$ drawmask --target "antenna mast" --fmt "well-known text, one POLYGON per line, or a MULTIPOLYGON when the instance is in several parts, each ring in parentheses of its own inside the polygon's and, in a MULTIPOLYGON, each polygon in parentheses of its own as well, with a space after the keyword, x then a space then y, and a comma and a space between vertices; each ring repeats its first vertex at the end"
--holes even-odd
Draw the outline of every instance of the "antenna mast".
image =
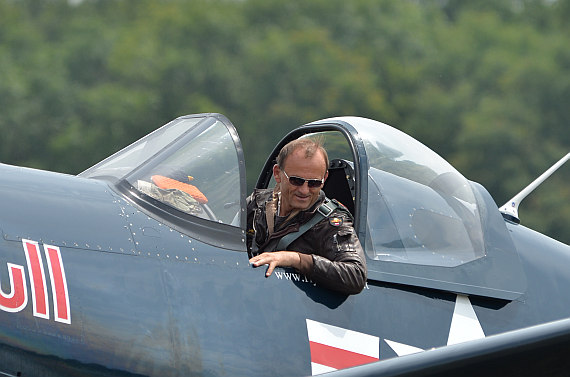
POLYGON ((533 191, 549 177, 567 161, 570 159, 570 153, 562 158, 556 163, 536 179, 519 193, 501 207, 499 211, 503 214, 503 217, 518 224, 520 220, 518 216, 518 208, 523 199, 527 196, 533 191))

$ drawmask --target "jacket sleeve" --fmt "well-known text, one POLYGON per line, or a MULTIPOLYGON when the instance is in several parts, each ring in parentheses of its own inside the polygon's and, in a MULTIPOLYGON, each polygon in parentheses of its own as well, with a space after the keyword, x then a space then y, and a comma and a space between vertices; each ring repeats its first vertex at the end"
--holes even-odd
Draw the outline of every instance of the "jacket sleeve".
MULTIPOLYGON (((339 227, 331 224, 328 219, 324 219, 311 230, 312 236, 313 250, 318 251, 312 254, 312 263, 304 263, 302 257, 301 273, 309 277, 320 286, 347 294, 355 294, 361 292, 366 283, 367 275, 366 262, 363 250, 352 224, 350 217, 341 214, 342 223, 339 227)), ((303 255, 304 259, 310 255, 303 255)))

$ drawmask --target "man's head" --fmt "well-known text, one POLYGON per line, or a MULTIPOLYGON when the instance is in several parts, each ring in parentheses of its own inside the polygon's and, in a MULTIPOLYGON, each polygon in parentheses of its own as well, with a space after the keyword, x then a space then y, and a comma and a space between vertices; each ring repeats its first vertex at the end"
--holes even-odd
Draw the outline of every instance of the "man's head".
POLYGON ((281 216, 289 214, 292 210, 305 210, 312 206, 318 198, 322 184, 328 175, 328 156, 326 151, 319 142, 306 138, 291 141, 283 147, 277 157, 276 164, 273 169, 274 177, 281 192, 281 216))

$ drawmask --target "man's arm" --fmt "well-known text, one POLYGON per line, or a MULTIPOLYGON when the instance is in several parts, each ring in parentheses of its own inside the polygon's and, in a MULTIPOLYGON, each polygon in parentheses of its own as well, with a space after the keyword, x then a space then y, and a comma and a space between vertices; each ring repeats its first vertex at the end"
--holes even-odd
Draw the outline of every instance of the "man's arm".
POLYGON ((313 261, 313 270, 311 274, 305 274, 320 286, 346 294, 356 294, 361 292, 365 286, 367 278, 366 265, 363 258, 357 257, 343 258, 343 260, 332 261, 318 255, 312 255, 313 261))
POLYGON ((307 250, 314 250, 313 254, 306 254, 293 251, 280 251, 264 253, 250 259, 250 263, 257 267, 267 264, 266 278, 270 276, 275 267, 292 267, 296 269, 302 274, 310 278, 320 286, 346 294, 355 294, 361 292, 366 283, 367 276, 364 252, 352 226, 352 222, 348 216, 340 216, 343 223, 339 226, 331 225, 328 219, 323 220, 303 237, 293 242, 289 247, 290 249, 307 250))
POLYGON ((319 247, 317 252, 312 255, 313 262, 312 270, 304 274, 308 276, 319 285, 340 292, 350 294, 360 293, 365 286, 367 278, 367 274, 366 261, 363 250, 352 224, 351 219, 347 216, 339 216, 342 220, 342 224, 336 227, 325 221, 323 222, 322 227, 315 229, 319 247))

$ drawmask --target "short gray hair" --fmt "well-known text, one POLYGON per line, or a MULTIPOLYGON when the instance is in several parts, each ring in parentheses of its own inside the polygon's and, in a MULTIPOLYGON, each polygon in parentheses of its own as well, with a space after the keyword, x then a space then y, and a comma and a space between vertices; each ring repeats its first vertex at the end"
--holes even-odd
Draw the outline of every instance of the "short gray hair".
POLYGON ((328 171, 329 164, 329 160, 328 155, 322 143, 322 139, 304 138, 300 138, 291 141, 284 146, 280 151, 276 159, 276 162, 280 169, 283 169, 286 159, 290 155, 296 150, 300 148, 303 148, 305 152, 305 158, 310 158, 314 156, 317 151, 321 152, 325 160, 325 171, 328 171))

